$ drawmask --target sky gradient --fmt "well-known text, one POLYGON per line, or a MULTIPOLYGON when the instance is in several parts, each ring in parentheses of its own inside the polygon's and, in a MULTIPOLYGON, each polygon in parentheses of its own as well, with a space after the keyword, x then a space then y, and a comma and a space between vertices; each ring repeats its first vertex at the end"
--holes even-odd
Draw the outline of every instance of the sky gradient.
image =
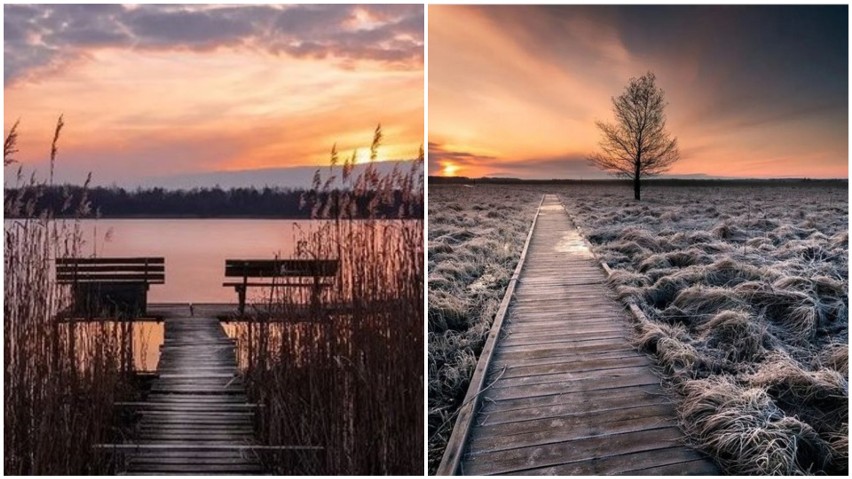
POLYGON ((715 177, 781 177, 848 178, 848 30, 846 6, 799 7, 785 6, 429 6, 429 174, 456 176, 507 176, 525 178, 606 178, 585 160, 595 150, 600 139, 595 120, 612 121, 611 98, 621 94, 629 79, 653 71, 666 94, 668 129, 678 139, 682 158, 670 171, 670 175, 707 175, 715 177))
POLYGON ((359 159, 366 161, 374 127, 381 122, 385 139, 379 159, 414 159, 423 141, 423 7, 400 5, 227 6, 5 5, 4 10, 5 45, 4 56, 4 133, 20 118, 18 161, 44 173, 54 125, 61 112, 66 120, 56 170, 57 180, 80 183, 90 171, 96 184, 133 184, 137 179, 172 175, 327 164, 333 143, 345 154, 361 147, 359 159))

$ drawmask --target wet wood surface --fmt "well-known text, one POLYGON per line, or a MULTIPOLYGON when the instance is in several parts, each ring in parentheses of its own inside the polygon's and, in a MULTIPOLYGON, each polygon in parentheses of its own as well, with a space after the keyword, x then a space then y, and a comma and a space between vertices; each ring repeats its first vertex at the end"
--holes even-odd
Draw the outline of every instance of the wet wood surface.
POLYGON ((438 474, 490 475, 494 474, 597 475, 603 474, 664 475, 720 474, 713 462, 684 444, 686 440, 677 425, 674 408, 661 387, 659 378, 652 372, 650 360, 632 347, 628 315, 606 284, 606 276, 555 195, 546 195, 539 211, 517 283, 495 341, 482 386, 467 395, 476 399, 467 432, 454 431, 438 474))

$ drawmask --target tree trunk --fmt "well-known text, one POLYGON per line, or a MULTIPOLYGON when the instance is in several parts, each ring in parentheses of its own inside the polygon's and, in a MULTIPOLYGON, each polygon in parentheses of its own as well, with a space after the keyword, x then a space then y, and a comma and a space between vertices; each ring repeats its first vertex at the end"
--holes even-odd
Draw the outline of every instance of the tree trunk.
POLYGON ((637 154, 637 158, 635 164, 635 169, 633 178, 634 194, 634 199, 640 202, 640 164, 641 159, 637 154))

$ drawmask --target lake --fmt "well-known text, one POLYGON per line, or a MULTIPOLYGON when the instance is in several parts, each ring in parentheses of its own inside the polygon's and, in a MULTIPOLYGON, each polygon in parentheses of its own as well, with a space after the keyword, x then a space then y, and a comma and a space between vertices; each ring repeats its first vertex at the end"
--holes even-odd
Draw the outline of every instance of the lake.
POLYGON ((122 256, 161 256, 165 258, 165 285, 151 285, 148 296, 149 303, 233 303, 237 300, 233 287, 223 287, 225 259, 252 258, 271 259, 277 254, 282 257, 291 257, 295 248, 294 236, 300 228, 307 230, 319 222, 307 220, 235 219, 101 219, 82 221, 85 243, 82 250, 84 257, 96 252, 99 257, 122 256))

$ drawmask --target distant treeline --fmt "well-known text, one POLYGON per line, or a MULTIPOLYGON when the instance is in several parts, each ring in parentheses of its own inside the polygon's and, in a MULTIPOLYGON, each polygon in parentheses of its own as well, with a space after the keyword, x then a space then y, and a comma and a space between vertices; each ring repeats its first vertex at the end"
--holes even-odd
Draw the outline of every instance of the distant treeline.
MULTIPOLYGON (((706 187, 725 186, 848 186, 848 179, 820 179, 798 178, 762 179, 720 179, 698 178, 693 179, 681 178, 649 178, 641 180, 647 184, 663 186, 702 186, 706 187)), ((504 177, 487 177, 479 178, 457 177, 428 176, 429 185, 444 184, 512 184, 547 185, 595 184, 606 185, 632 185, 632 180, 628 179, 526 179, 504 177)))
MULTIPOLYGON (((116 187, 84 187, 64 185, 60 186, 29 188, 6 188, 6 218, 15 217, 9 212, 10 201, 32 203, 27 215, 36 216, 51 208, 57 217, 74 217, 78 212, 70 210, 68 205, 78 205, 84 193, 91 206, 91 214, 84 216, 98 215, 105 218, 162 218, 176 217, 199 218, 253 218, 308 219, 312 217, 311 205, 302 201, 305 190, 267 188, 196 188, 188 190, 170 190, 162 188, 127 190, 116 187)), ((414 218, 423 218, 423 204, 416 204, 402 209, 403 195, 396 191, 389 200, 385 197, 374 213, 375 218, 414 218)), ((365 218, 369 216, 367 210, 374 193, 368 192, 358 198, 357 205, 352 214, 352 218, 365 218)), ((318 194, 320 200, 335 193, 332 192, 318 194)))

